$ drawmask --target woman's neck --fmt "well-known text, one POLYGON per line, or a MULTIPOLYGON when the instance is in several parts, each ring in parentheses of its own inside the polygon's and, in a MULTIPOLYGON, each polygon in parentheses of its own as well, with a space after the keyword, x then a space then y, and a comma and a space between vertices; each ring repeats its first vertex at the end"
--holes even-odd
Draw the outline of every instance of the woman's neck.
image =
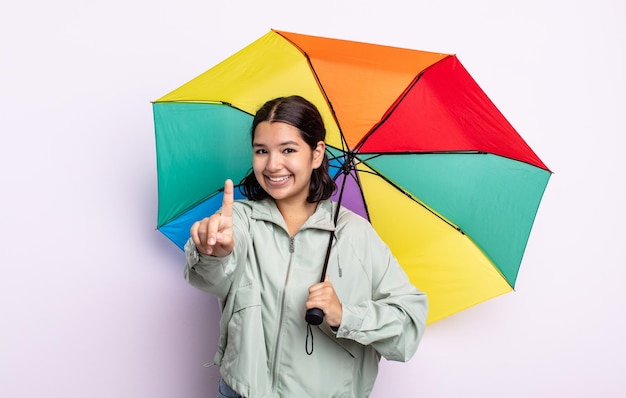
POLYGON ((293 237, 301 227, 315 211, 317 207, 317 203, 302 202, 298 203, 293 203, 277 202, 276 205, 284 220, 290 236, 293 237))

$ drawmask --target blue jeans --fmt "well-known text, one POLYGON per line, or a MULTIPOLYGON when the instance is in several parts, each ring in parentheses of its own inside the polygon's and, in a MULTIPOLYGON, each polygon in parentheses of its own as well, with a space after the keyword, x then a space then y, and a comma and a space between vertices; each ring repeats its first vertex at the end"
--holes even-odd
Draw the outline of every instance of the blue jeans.
POLYGON ((242 396, 238 394, 220 377, 218 384, 218 390, 216 398, 243 398, 242 396))

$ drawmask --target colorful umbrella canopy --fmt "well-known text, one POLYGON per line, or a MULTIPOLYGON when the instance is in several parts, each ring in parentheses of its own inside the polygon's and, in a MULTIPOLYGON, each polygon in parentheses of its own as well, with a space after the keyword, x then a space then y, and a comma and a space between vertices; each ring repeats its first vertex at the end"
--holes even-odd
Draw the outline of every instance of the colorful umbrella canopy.
POLYGON ((344 189, 342 204, 368 219, 408 273, 412 282, 429 295, 429 324, 513 289, 534 219, 551 172, 492 103, 454 55, 435 53, 272 30, 229 58, 153 103, 156 140, 159 207, 157 228, 182 249, 193 222, 213 213, 221 204, 223 183, 227 177, 239 182, 251 169, 250 127, 254 113, 267 99, 298 94, 316 104, 325 121, 332 172, 344 189))

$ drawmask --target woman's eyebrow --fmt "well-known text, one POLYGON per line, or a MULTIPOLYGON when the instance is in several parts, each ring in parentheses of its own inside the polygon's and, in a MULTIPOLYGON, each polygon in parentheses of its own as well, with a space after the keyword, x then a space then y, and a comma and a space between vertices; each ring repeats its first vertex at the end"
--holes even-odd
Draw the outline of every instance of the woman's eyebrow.
MULTIPOLYGON (((297 141, 289 140, 278 144, 278 146, 283 146, 292 145, 299 146, 299 144, 297 141)), ((255 142, 252 143, 253 147, 262 147, 266 146, 266 144, 255 142)))
POLYGON ((293 145, 297 146, 300 144, 297 141, 289 140, 284 142, 278 145, 281 145, 279 146, 293 145))

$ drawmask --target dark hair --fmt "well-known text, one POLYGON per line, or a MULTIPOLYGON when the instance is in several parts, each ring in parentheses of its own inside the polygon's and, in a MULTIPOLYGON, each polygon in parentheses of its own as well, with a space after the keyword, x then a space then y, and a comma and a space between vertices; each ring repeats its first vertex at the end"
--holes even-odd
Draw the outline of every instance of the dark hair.
MULTIPOLYGON (((299 130, 301 138, 309 145, 311 149, 315 149, 318 142, 325 140, 326 130, 321 115, 315 105, 302 97, 294 95, 294 96, 276 98, 265 103, 256 113, 251 128, 251 143, 253 142, 256 128, 262 121, 275 122, 282 122, 294 126, 299 130)), ((323 160, 319 168, 313 169, 307 202, 313 203, 330 198, 336 188, 336 183, 329 175, 329 160, 325 152, 323 160)), ((252 170, 241 182, 240 191, 249 199, 255 201, 269 197, 266 191, 261 188, 252 170)))

